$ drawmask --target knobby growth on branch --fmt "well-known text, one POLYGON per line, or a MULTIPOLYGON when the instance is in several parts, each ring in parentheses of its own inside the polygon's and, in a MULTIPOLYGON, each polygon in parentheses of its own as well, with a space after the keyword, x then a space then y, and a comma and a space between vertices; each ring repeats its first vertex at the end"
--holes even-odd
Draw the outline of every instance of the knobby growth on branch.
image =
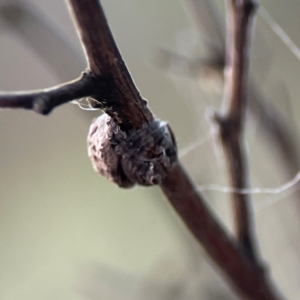
MULTIPOLYGON (((158 184, 177 212, 211 259, 222 272, 235 291, 243 298, 257 300, 279 299, 269 282, 268 277, 259 264, 255 251, 251 229, 251 220, 247 196, 233 196, 236 217, 237 239, 231 238, 208 208, 202 195, 197 193, 196 188, 176 157, 176 142, 171 129, 166 123, 156 120, 134 84, 111 33, 100 2, 96 0, 67 0, 85 52, 88 64, 87 69, 79 78, 69 83, 39 91, 19 93, 0 93, 0 108, 19 108, 30 109, 38 113, 47 114, 54 108, 69 101, 83 97, 90 97, 90 102, 93 107, 102 109, 107 114, 96 119, 91 127, 89 135, 89 154, 96 170, 122 187, 129 187, 137 183, 145 185, 158 184)), ((231 21, 228 25, 229 43, 227 82, 227 90, 224 101, 224 110, 215 116, 220 128, 220 134, 227 157, 233 187, 240 188, 247 186, 247 177, 242 137, 245 102, 244 93, 246 79, 248 42, 251 20, 256 3, 249 0, 228 0, 228 15, 231 21)))

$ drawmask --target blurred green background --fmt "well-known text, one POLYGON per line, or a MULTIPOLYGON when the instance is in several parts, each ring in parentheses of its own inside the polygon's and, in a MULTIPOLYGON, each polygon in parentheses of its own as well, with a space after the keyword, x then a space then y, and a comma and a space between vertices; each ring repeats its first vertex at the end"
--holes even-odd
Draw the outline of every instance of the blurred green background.
MULTIPOLYGON (((206 257, 157 188, 137 188, 122 190, 95 174, 87 157, 86 138, 90 121, 101 112, 83 111, 73 103, 58 108, 47 117, 24 111, 0 110, 0 300, 8 300, 147 299, 235 299, 217 270, 207 262, 206 257)), ((104 9, 119 47, 138 87, 156 115, 170 123, 176 134, 180 151, 195 142, 200 144, 181 159, 199 186, 214 183, 227 186, 226 172, 217 143, 213 141, 205 115, 208 108, 218 109, 222 98, 218 82, 213 81, 213 89, 204 76, 185 76, 184 66, 158 66, 157 59, 158 48, 163 47, 189 57, 194 57, 204 52, 199 33, 185 1, 163 0, 102 0, 104 9)), ((32 0, 6 1, 0 0, 0 67, 1 73, 0 90, 10 91, 44 88, 76 78, 85 67, 83 53, 65 2, 60 0, 32 0), (22 16, 22 9, 31 13, 29 19, 22 16), (47 28, 53 30, 53 36, 47 34, 47 28), (9 11, 9 7, 21 9, 9 11)), ((296 193, 288 195, 282 193, 267 199, 264 195, 253 196, 257 233, 262 255, 276 283, 287 299, 300 299, 300 234, 299 230, 300 196, 296 193), (283 200, 270 205, 266 201, 274 202, 277 198, 283 200)), ((300 62, 262 19, 258 16, 251 53, 251 72, 263 93, 279 111, 294 137, 295 147, 299 147, 299 130, 300 62)), ((284 162, 268 139, 261 134, 261 125, 250 119, 246 129, 247 146, 252 185, 256 187, 278 187, 294 176, 284 171, 284 162)), ((287 33, 300 48, 300 2, 294 1, 265 0, 260 3, 287 33)), ((231 231, 231 212, 227 194, 211 191, 205 192, 208 202, 231 231)))

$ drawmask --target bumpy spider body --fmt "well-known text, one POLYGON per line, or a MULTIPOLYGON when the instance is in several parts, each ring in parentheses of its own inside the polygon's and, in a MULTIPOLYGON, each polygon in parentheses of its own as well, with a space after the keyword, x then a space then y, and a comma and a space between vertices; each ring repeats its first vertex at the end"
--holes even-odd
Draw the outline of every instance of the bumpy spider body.
POLYGON ((177 149, 175 140, 172 132, 170 128, 166 123, 156 119, 137 130, 133 130, 129 132, 123 132, 107 114, 104 114, 92 122, 88 137, 88 154, 92 161, 94 169, 100 174, 111 180, 121 187, 131 187, 136 184, 147 186, 160 183, 172 168, 176 162, 177 158, 177 149))

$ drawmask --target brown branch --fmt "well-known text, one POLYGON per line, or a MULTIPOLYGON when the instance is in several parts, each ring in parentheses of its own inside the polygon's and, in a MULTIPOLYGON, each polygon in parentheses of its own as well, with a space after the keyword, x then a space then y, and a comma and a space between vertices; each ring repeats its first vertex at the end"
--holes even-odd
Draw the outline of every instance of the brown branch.
MULTIPOLYGON (((143 128, 154 118, 151 112, 147 107, 145 101, 141 98, 119 53, 108 26, 100 3, 96 0, 83 1, 79 0, 68 0, 89 60, 89 69, 84 77, 76 81, 83 81, 82 90, 82 96, 90 95, 95 99, 101 102, 101 106, 113 119, 117 124, 116 128, 126 130, 143 128), (86 83, 84 78, 88 79, 86 83)), ((167 176, 161 184, 162 189, 183 220, 210 257, 221 270, 233 287, 239 294, 248 299, 262 300, 279 299, 267 281, 262 270, 255 265, 250 260, 229 237, 212 213, 208 210, 202 197, 197 194, 196 189, 180 165, 179 163, 167 176)), ((53 97, 60 88, 54 88, 53 90, 43 91, 19 97, 4 99, 3 106, 14 106, 26 108, 31 108, 39 105, 43 108, 36 110, 46 112, 58 104, 58 99, 53 97), (49 102, 42 105, 32 95, 40 95, 47 96, 49 102)), ((67 100, 66 91, 63 97, 58 92, 59 105, 67 100)), ((78 91, 71 96, 77 97, 80 92, 78 91)), ((70 86, 75 89, 71 82, 70 86)))
POLYGON ((46 115, 51 112, 53 108, 79 98, 90 96, 98 92, 99 86, 99 82, 96 83, 94 79, 89 75, 83 72, 82 76, 75 80, 67 83, 50 88, 42 90, 29 91, 23 92, 0 92, 0 108, 20 108, 32 110, 38 113, 46 115))
MULTIPOLYGON (((247 77, 247 72, 248 54, 250 35, 249 34, 252 16, 255 8, 255 2, 250 0, 228 0, 228 26, 227 30, 228 34, 227 41, 228 60, 225 72, 225 92, 222 112, 215 118, 218 122, 220 135, 228 167, 231 187, 241 189, 248 187, 248 174, 243 137, 243 130, 245 117, 246 101, 245 89, 247 77)), ((251 211, 249 206, 250 196, 245 194, 232 193, 234 216, 234 224, 236 236, 244 251, 252 260, 258 263, 255 247, 251 211)))
POLYGON ((262 300, 281 299, 274 291, 273 288, 269 283, 262 269, 258 268, 239 248, 229 237, 211 211, 207 208, 204 198, 198 194, 195 187, 179 163, 170 173, 161 185, 162 190, 187 226, 201 244, 207 254, 226 277, 233 288, 245 299, 262 300))
MULTIPOLYGON (((198 26, 201 36, 204 36, 203 43, 206 48, 207 58, 188 58, 169 50, 162 49, 159 53, 157 66, 165 69, 171 64, 176 66, 176 59, 181 63, 177 73, 181 75, 186 74, 194 78, 203 74, 203 70, 210 67, 217 74, 221 74, 217 78, 222 77, 225 65, 225 55, 224 34, 220 26, 220 17, 213 5, 215 3, 211 0, 186 0, 188 6, 191 8, 191 12, 198 26), (207 42, 208 38, 211 42, 207 42)), ((250 78, 247 90, 248 98, 252 100, 246 105, 251 118, 255 124, 260 124, 261 131, 272 143, 272 150, 276 150, 285 162, 283 166, 288 177, 294 176, 300 167, 299 155, 295 141, 295 137, 292 135, 288 125, 277 109, 264 96, 253 79, 250 78)))
MULTIPOLYGON (((164 181, 161 186, 169 200, 198 240, 211 256, 215 262, 227 276, 234 287, 243 295, 250 299, 276 299, 276 297, 266 281, 263 274, 258 268, 253 266, 249 260, 237 249, 235 245, 228 237, 211 213, 207 210, 202 198, 197 195, 195 188, 179 164, 171 172, 164 181)), ((130 102, 135 101, 137 105, 143 104, 140 100, 139 96, 116 46, 104 16, 100 3, 96 1, 90 1, 82 5, 80 1, 69 0, 70 6, 72 7, 82 41, 84 45, 92 73, 102 75, 109 73, 112 78, 121 78, 122 85, 118 85, 121 90, 125 87, 124 93, 128 90, 132 92, 127 100, 130 102), (116 61, 121 62, 116 65, 116 61), (99 48, 95 47, 97 44, 99 48)), ((124 108, 124 102, 119 102, 120 107, 126 109, 128 102, 124 108)), ((131 116, 135 115, 134 107, 130 112, 131 116)), ((139 128, 141 124, 135 124, 135 128, 139 128)))
POLYGON ((141 97, 120 54, 112 35, 102 8, 100 2, 95 0, 88 1, 68 0, 69 5, 79 33, 88 61, 88 68, 93 76, 99 76, 107 82, 111 91, 114 91, 114 107, 112 113, 110 109, 105 111, 111 115, 125 132, 133 128, 140 128, 145 122, 147 123, 153 119, 152 114, 146 105, 146 102, 141 97), (116 108, 121 106, 122 110, 116 108))

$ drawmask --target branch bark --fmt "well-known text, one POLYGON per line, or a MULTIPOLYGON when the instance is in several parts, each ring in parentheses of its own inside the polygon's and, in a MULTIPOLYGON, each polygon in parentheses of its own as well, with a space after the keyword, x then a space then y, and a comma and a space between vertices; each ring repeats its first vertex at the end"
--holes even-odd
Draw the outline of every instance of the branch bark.
MULTIPOLYGON (((148 124, 153 118, 151 111, 147 108, 146 103, 141 97, 133 82, 115 43, 106 20, 100 1, 94 0, 85 1, 79 0, 69 0, 69 4, 72 11, 87 56, 89 68, 86 72, 88 83, 84 83, 82 87, 84 96, 91 96, 113 119, 122 130, 126 132, 134 129, 136 130, 148 124)), ((253 262, 228 235, 215 217, 206 206, 204 198, 197 194, 195 187, 179 163, 170 172, 161 184, 161 188, 182 219, 198 241, 203 247, 212 260, 220 269, 236 292, 247 299, 262 300, 279 299, 267 279, 262 269, 258 268, 253 262)), ((2 100, 2 107, 16 106, 25 108, 31 108, 35 106, 35 97, 23 94, 22 98, 15 100, 9 98, 2 100), (24 103, 31 103, 31 106, 27 107, 24 103)), ((68 99, 63 92, 62 100, 58 103, 56 98, 51 97, 46 107, 45 112, 68 99)), ((77 98, 82 90, 78 90, 70 96, 77 98)), ((55 87, 52 96, 60 90, 55 87)), ((84 77, 78 80, 78 84, 85 80, 84 77)), ((41 91, 42 95, 48 91, 41 91)))
MULTIPOLYGON (((229 238, 212 214, 207 209, 202 198, 197 195, 195 188, 179 164, 170 173, 161 185, 163 191, 189 228, 215 262, 227 276, 234 288, 241 294, 245 296, 249 299, 277 299, 277 297, 268 284, 261 270, 255 267, 251 263, 229 238), (248 280, 250 275, 253 280, 248 280)), ((87 6, 83 7, 80 1, 76 0, 69 0, 69 3, 72 8, 77 24, 81 38, 85 48, 91 70, 95 74, 103 75, 106 72, 111 72, 112 78, 121 78, 122 85, 118 87, 122 89, 125 85, 126 90, 132 91, 131 96, 128 101, 136 101, 137 105, 142 104, 134 86, 129 87, 125 84, 134 85, 122 59, 113 40, 109 41, 106 39, 112 39, 109 28, 105 19, 100 3, 96 1, 89 1, 87 6), (90 37, 96 27, 100 33, 94 37, 90 37), (103 50, 101 48, 104 42, 105 46, 103 50), (117 66, 114 61, 120 62, 117 66)), ((123 101, 119 105, 125 110, 127 106, 123 107, 123 101)), ((134 109, 129 114, 134 115, 134 109)), ((141 124, 135 124, 137 129, 141 124)))
POLYGON ((203 248, 212 261, 223 273, 234 290, 245 299, 262 300, 280 299, 270 284, 264 271, 255 264, 243 252, 239 245, 232 240, 224 230, 212 212, 206 207, 205 200, 201 194, 198 194, 194 185, 179 163, 170 173, 161 185, 162 190, 172 205, 203 248))
MULTIPOLYGON (((246 97, 245 93, 247 76, 248 62, 248 56, 250 36, 251 21, 256 5, 254 1, 248 0, 228 0, 227 7, 228 12, 227 43, 227 65, 225 71, 225 92, 222 110, 216 117, 219 128, 220 137, 226 159, 231 187, 241 189, 248 187, 248 172, 243 138, 246 103, 246 97)), ((233 193, 232 197, 234 216, 234 227, 237 238, 244 251, 255 263, 259 264, 254 239, 252 216, 252 212, 250 206, 250 195, 233 193)))
MULTIPOLYGON (((95 0, 89 1, 68 0, 69 5, 80 37, 85 51, 88 63, 88 68, 93 76, 99 76, 107 82, 111 91, 114 91, 112 102, 112 106, 107 108, 106 112, 112 116, 117 124, 119 124, 122 130, 127 131, 133 128, 139 129, 145 122, 147 123, 153 119, 152 113, 147 107, 146 102, 141 96, 135 85, 117 47, 112 35, 102 8, 100 2, 95 0), (118 110, 119 106, 123 110, 118 110)), ((100 101, 103 99, 95 99, 100 101)))
MULTIPOLYGON (((266 99, 253 79, 250 78, 247 91, 248 97, 251 101, 247 104, 250 115, 254 122, 260 124, 262 131, 271 141, 276 146, 271 148, 276 150, 285 162, 283 166, 288 177, 294 176, 299 169, 299 157, 295 141, 295 137, 293 137, 284 119, 276 108, 266 99)), ((204 64, 199 60, 190 60, 186 59, 185 63, 179 56, 179 60, 187 66, 192 65, 193 69, 198 68, 198 70, 192 73, 198 75, 202 67, 207 65, 217 72, 223 73, 226 52, 225 54, 224 35, 223 30, 221 30, 220 20, 221 16, 217 12, 213 5, 215 1, 209 0, 186 0, 187 4, 191 4, 191 11, 202 35, 211 39, 211 43, 207 43, 206 40, 203 40, 204 45, 206 45, 206 51, 208 54, 208 58, 204 64)))
POLYGON ((23 92, 0 92, 0 108, 20 108, 32 110, 37 113, 46 115, 50 113, 54 108, 58 106, 79 98, 90 96, 94 94, 98 91, 99 87, 99 82, 96 83, 94 79, 89 75, 87 73, 83 73, 81 77, 70 82, 50 88, 42 90, 29 91, 23 92))

